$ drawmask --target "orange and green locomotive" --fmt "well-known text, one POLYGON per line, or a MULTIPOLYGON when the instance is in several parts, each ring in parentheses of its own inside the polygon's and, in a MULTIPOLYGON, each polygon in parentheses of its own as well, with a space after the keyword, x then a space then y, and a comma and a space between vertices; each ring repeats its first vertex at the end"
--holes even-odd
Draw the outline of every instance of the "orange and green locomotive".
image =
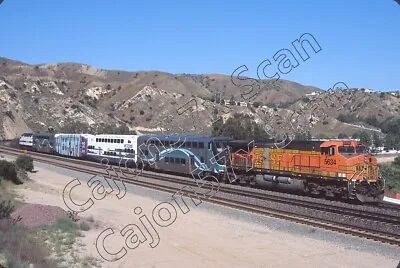
POLYGON ((345 199, 359 200, 361 202, 379 202, 383 200, 385 182, 383 178, 379 177, 377 159, 367 152, 366 146, 355 140, 304 141, 297 141, 293 140, 279 148, 275 143, 261 142, 235 141, 227 142, 231 152, 230 162, 231 172, 243 183, 248 183, 265 188, 291 188, 315 195, 324 195, 328 197, 337 197, 345 199))

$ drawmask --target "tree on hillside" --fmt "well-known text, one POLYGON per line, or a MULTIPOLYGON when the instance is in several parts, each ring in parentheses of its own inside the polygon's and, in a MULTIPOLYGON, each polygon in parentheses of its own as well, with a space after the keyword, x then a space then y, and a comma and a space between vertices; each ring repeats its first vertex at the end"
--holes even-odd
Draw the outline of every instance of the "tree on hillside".
POLYGON ((310 131, 306 131, 308 132, 300 132, 296 133, 294 139, 297 140, 311 140, 312 138, 310 131))
POLYGON ((400 133, 400 118, 396 119, 393 119, 385 121, 382 125, 382 132, 387 133, 400 133))
POLYGON ((380 124, 376 116, 374 115, 366 117, 364 121, 368 124, 375 127, 379 127, 380 125, 380 124))
POLYGON ((393 164, 386 164, 380 165, 380 174, 381 174, 384 179, 385 177, 387 187, 394 192, 400 192, 400 168, 397 164, 391 163, 393 164))
POLYGON ((385 148, 390 149, 400 150, 400 134, 388 133, 385 138, 384 142, 385 148))
POLYGON ((354 134, 350 137, 353 139, 359 139, 360 137, 360 133, 358 132, 354 132, 356 133, 352 133, 354 134))
POLYGON ((221 136, 222 132, 223 123, 222 118, 219 118, 219 119, 213 122, 212 127, 212 133, 211 135, 215 137, 216 136, 221 136))
POLYGON ((344 133, 340 133, 338 136, 338 139, 345 139, 349 137, 348 135, 344 133))
POLYGON ((381 147, 383 144, 382 140, 376 132, 374 132, 373 137, 373 142, 376 148, 377 147, 381 147))
POLYGON ((359 139, 360 137, 360 142, 366 145, 367 146, 371 146, 372 144, 372 140, 371 135, 364 131, 360 132, 360 134, 359 139))
POLYGON ((400 156, 399 156, 395 158, 393 162, 393 166, 394 165, 400 168, 400 156))
POLYGON ((396 118, 398 119, 392 117, 385 120, 382 124, 382 132, 386 134, 385 141, 384 139, 384 144, 387 149, 389 149, 393 148, 397 150, 400 150, 400 118, 396 118))
POLYGON ((231 95, 230 101, 230 105, 235 105, 235 99, 233 95, 231 95))
POLYGON ((233 115, 235 116, 228 118, 224 124, 221 119, 213 123, 212 136, 224 136, 231 137, 235 139, 248 139, 252 140, 253 139, 257 140, 269 138, 266 132, 258 124, 254 122, 254 118, 248 115, 238 114, 237 113, 233 115))

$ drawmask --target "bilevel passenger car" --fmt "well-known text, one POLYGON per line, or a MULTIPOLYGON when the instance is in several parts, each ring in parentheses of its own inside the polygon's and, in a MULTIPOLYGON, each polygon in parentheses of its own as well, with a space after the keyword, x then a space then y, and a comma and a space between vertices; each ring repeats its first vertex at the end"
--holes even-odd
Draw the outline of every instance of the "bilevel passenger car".
POLYGON ((385 183, 384 179, 378 176, 378 170, 377 159, 366 151, 366 146, 354 140, 332 140, 328 141, 292 141, 282 149, 274 148, 274 144, 266 143, 253 143, 247 148, 247 144, 227 143, 232 147, 231 164, 234 171, 241 181, 267 188, 276 187, 280 185, 292 186, 310 194, 323 195, 330 197, 337 197, 365 202, 379 202, 383 200, 383 194, 385 183))
POLYGON ((55 138, 56 150, 57 154, 64 156, 76 158, 86 158, 87 154, 88 146, 88 140, 85 134, 55 134, 55 138))
POLYGON ((38 152, 52 154, 56 153, 55 148, 55 134, 53 133, 34 133, 32 136, 33 141, 32 150, 38 152))
POLYGON ((133 161, 137 164, 137 145, 138 135, 116 135, 112 134, 92 135, 86 134, 85 136, 88 140, 88 146, 87 157, 91 159, 105 163, 104 159, 107 159, 109 164, 115 164, 124 166, 125 164, 132 165, 133 161))
POLYGON ((19 141, 19 145, 20 149, 28 150, 32 150, 33 142, 33 134, 31 133, 25 133, 20 137, 19 141))
POLYGON ((204 177, 210 174, 218 177, 224 174, 226 167, 226 163, 225 159, 229 158, 229 154, 223 155, 227 140, 231 140, 230 138, 216 137, 184 136, 170 135, 172 136, 159 136, 146 135, 138 137, 138 149, 139 155, 144 165, 153 169, 183 174, 195 176, 200 176, 204 177))

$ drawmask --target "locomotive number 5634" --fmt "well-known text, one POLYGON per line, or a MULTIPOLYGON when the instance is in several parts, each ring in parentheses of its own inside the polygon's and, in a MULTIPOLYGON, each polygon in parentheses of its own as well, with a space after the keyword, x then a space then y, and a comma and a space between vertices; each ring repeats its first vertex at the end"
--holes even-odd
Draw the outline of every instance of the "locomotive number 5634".
POLYGON ((325 159, 325 165, 336 165, 336 160, 334 159, 325 159))

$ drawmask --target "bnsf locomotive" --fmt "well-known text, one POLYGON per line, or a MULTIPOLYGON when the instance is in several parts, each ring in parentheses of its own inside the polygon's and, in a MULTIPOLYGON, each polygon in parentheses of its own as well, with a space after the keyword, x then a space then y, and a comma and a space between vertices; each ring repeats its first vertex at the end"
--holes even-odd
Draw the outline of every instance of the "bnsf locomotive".
POLYGON ((101 135, 77 134, 34 133, 25 135, 19 145, 25 149, 31 144, 32 151, 47 153, 76 158, 99 160, 107 159, 111 163, 125 166, 128 162, 137 166, 143 166, 147 169, 203 177, 210 175, 224 182, 246 184, 253 186, 272 189, 277 188, 285 188, 315 195, 324 195, 328 197, 337 197, 364 202, 379 202, 383 200, 384 180, 378 176, 378 170, 377 159, 368 153, 365 146, 354 140, 302 141, 292 141, 284 142, 278 146, 273 140, 262 141, 241 141, 223 137, 178 136, 168 135, 121 135, 105 134, 101 135), (27 135, 29 139, 29 145, 25 140, 27 135))
POLYGON ((379 178, 377 159, 366 151, 366 146, 354 140, 331 140, 329 141, 291 141, 282 148, 278 148, 272 143, 251 143, 250 145, 245 142, 227 142, 234 150, 231 156, 232 175, 245 182, 268 188, 273 188, 279 185, 288 188, 298 189, 304 192, 316 195, 324 195, 328 197, 336 197, 347 199, 358 200, 362 202, 379 202, 383 200, 385 183, 383 178, 379 178))

